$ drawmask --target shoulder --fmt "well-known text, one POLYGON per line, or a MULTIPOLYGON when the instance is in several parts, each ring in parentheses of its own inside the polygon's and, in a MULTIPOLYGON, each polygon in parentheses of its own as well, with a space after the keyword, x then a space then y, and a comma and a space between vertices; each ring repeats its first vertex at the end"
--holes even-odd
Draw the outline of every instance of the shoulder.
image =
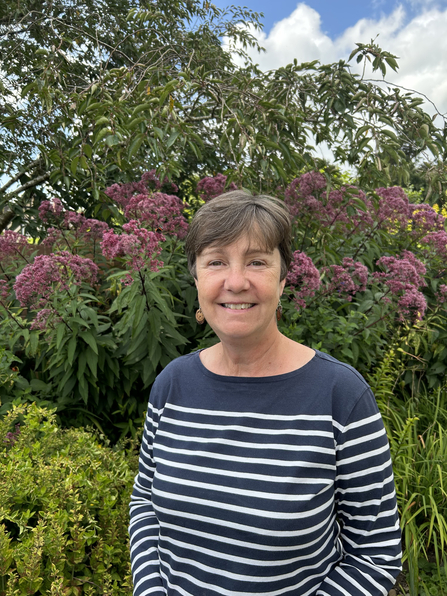
POLYGON ((369 385, 360 373, 353 367, 336 359, 328 354, 316 350, 315 360, 315 364, 321 374, 324 376, 325 380, 335 384, 344 384, 346 383, 349 388, 351 387, 355 390, 363 390, 368 389, 369 385))
POLYGON ((351 420, 354 412, 356 418, 370 415, 378 412, 376 401, 368 384, 361 374, 351 366, 338 360, 327 354, 317 351, 314 360, 313 376, 321 392, 330 392, 332 404, 332 411, 333 419, 341 425, 347 424, 351 420))
POLYGON ((200 352, 196 351, 189 354, 181 356, 171 361, 157 376, 152 386, 150 398, 150 402, 154 404, 157 408, 163 407, 166 396, 170 394, 173 388, 180 386, 184 388, 192 384, 197 377, 197 372, 195 369, 200 352))

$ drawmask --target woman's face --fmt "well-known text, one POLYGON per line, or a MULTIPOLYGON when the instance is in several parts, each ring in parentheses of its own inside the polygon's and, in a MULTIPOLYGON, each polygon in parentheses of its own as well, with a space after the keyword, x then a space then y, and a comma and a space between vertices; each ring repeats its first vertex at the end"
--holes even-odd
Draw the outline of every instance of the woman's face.
POLYGON ((266 253, 247 237, 243 236, 232 244, 224 247, 209 246, 202 251, 196 260, 198 298, 201 309, 208 323, 221 340, 250 339, 258 341, 268 341, 277 331, 275 314, 279 299, 284 289, 285 280, 280 281, 281 260, 279 251, 276 247, 272 253, 266 253))

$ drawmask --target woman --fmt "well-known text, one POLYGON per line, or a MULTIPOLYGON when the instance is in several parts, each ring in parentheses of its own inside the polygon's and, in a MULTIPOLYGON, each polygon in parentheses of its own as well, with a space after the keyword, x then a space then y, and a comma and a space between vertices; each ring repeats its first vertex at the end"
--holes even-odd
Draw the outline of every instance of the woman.
POLYGON ((187 262, 198 289, 198 323, 205 319, 221 340, 215 346, 175 359, 158 376, 152 388, 136 480, 131 501, 131 553, 135 596, 155 595, 182 596, 244 595, 337 596, 387 595, 400 570, 400 536, 393 476, 387 439, 375 399, 363 378, 352 368, 327 355, 294 342, 279 332, 280 300, 291 259, 291 228, 288 214, 280 200, 263 196, 253 197, 239 190, 215 198, 199 209, 191 225, 186 242, 187 262))

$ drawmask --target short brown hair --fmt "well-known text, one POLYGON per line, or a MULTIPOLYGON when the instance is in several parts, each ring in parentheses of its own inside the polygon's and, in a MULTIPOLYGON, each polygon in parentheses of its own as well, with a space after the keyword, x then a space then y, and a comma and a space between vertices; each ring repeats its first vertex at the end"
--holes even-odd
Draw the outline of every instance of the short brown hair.
POLYGON ((265 195, 254 196, 242 190, 236 190, 221 195, 209 201, 197 211, 190 225, 186 239, 185 248, 189 271, 197 279, 196 264, 196 258, 207 246, 227 246, 238 240, 242 235, 246 234, 257 241, 261 249, 271 253, 277 247, 281 257, 281 281, 285 278, 292 260, 291 239, 291 222, 289 213, 284 203, 279 199, 265 195))

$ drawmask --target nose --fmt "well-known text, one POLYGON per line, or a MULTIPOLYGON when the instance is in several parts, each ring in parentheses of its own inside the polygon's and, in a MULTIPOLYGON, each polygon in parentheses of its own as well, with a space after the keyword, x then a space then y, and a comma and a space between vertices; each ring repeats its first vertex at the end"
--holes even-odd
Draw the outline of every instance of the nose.
POLYGON ((224 283, 224 289, 231 292, 235 293, 239 293, 245 290, 249 290, 250 284, 248 277, 247 279, 246 273, 245 266, 237 265, 235 264, 228 267, 225 278, 224 283))

